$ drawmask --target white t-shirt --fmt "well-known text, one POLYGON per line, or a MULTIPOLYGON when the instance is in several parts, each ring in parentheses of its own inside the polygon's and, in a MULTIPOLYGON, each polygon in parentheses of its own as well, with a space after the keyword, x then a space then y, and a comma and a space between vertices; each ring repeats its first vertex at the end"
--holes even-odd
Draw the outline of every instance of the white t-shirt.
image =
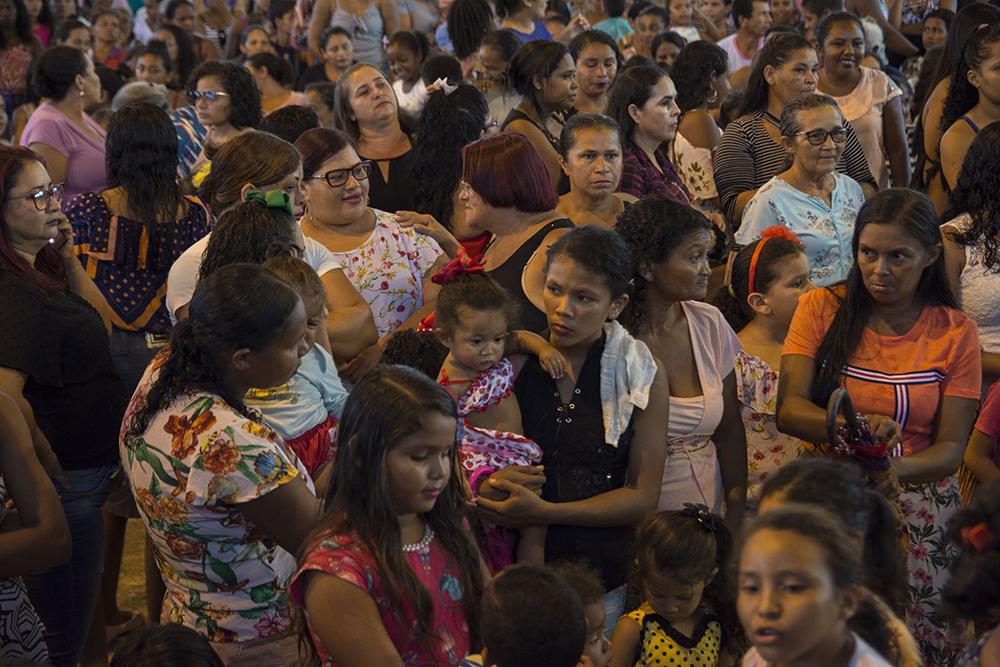
MULTIPOLYGON (((723 49, 727 54, 729 62, 729 72, 733 73, 752 64, 752 56, 748 57, 741 52, 737 46, 736 39, 738 33, 735 33, 717 42, 717 46, 723 49)), ((764 45, 764 38, 761 38, 757 46, 758 50, 764 45)))
MULTIPOLYGON (((211 235, 210 233, 191 246, 173 263, 168 274, 166 301, 167 309, 172 323, 176 324, 176 310, 190 302, 197 284, 202 257, 211 235)), ((343 268, 335 256, 324 246, 313 239, 305 237, 304 252, 302 258, 309 265, 321 276, 332 270, 343 268)))
MULTIPOLYGON (((855 640, 855 648, 850 660, 845 667, 892 667, 891 664, 856 634, 852 633, 855 640)), ((752 647, 745 655, 742 662, 742 667, 767 667, 772 664, 765 660, 758 654, 756 647, 752 647)))

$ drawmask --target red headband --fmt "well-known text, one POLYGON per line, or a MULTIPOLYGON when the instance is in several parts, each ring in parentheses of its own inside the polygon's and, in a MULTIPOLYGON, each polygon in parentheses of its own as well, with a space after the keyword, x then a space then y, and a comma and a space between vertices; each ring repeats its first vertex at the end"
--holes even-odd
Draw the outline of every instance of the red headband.
POLYGON ((784 226, 776 225, 767 228, 762 232, 761 237, 754 251, 749 268, 748 283, 747 294, 752 294, 755 290, 755 286, 756 272, 758 260, 762 250, 767 241, 772 238, 782 238, 792 242, 801 249, 802 245, 801 241, 794 233, 784 226))

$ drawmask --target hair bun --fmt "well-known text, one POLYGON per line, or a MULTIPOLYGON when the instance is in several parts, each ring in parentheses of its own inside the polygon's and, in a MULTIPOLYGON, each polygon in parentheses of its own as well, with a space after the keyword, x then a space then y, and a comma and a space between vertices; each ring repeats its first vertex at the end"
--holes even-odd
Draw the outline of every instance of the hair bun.
POLYGON ((802 242, 797 235, 788 228, 780 225, 774 225, 765 229, 762 233, 760 239, 762 241, 773 238, 779 238, 787 240, 801 247, 803 246, 802 242))

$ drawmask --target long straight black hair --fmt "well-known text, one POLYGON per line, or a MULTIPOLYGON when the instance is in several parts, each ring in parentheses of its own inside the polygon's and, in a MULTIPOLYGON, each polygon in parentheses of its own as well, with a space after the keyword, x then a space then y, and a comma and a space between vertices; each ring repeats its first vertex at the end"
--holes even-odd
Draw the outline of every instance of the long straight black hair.
MULTIPOLYGON (((813 387, 813 402, 825 407, 831 394, 840 384, 841 373, 860 341, 873 309, 873 300, 866 289, 857 263, 860 233, 869 224, 887 224, 901 227, 927 250, 942 245, 942 237, 933 205, 924 194, 905 188, 893 188, 880 192, 863 206, 858 215, 852 241, 853 265, 844 284, 845 290, 842 298, 834 291, 840 306, 816 353, 816 359, 821 360, 813 387)), ((943 252, 936 261, 924 270, 914 296, 926 306, 939 306, 956 307, 956 301, 946 279, 943 252)))

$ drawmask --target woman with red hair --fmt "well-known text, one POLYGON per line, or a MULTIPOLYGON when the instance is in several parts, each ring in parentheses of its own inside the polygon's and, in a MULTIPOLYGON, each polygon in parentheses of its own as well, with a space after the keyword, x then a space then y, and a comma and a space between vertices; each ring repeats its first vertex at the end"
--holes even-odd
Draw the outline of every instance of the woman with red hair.
POLYGON ((25 579, 30 596, 47 630, 46 641, 54 664, 75 664, 80 655, 96 603, 103 549, 101 507, 111 487, 112 477, 118 470, 117 438, 128 396, 112 362, 109 346, 109 306, 74 255, 72 228, 61 211, 62 185, 54 184, 40 158, 27 148, 0 147, 0 324, 0 392, 13 398, 29 425, 36 454, 54 483, 69 525, 73 552, 70 562, 25 579))
POLYGON ((534 147, 522 135, 504 134, 475 141, 463 149, 463 175, 460 198, 464 204, 466 224, 471 228, 492 233, 493 239, 484 252, 483 260, 487 273, 506 289, 517 306, 517 314, 511 327, 539 333, 547 328, 542 299, 547 249, 575 225, 555 210, 558 202, 545 164, 534 147))

